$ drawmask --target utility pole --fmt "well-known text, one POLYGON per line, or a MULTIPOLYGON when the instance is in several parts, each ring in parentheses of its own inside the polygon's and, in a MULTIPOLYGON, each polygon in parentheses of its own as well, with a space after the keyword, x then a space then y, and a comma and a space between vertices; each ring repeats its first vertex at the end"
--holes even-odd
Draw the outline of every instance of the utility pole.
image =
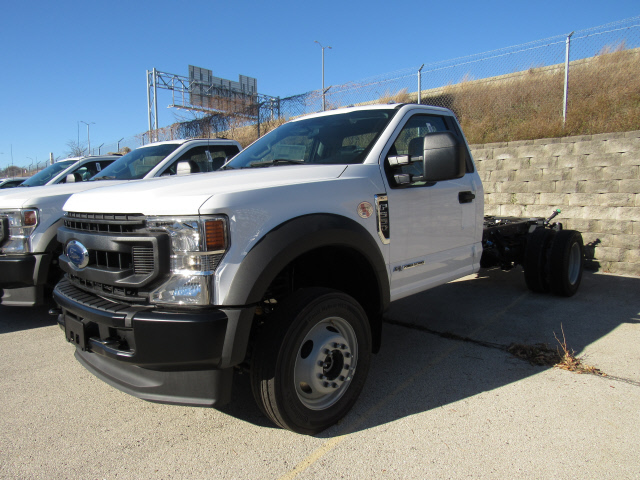
POLYGON ((326 107, 326 103, 325 99, 326 93, 325 87, 324 70, 324 51, 326 48, 331 49, 333 48, 330 46, 324 47, 321 43, 316 40, 314 42, 316 43, 321 47, 322 51, 322 110, 325 111, 326 107))
POLYGON ((424 64, 422 64, 418 71, 418 92, 417 103, 420 104, 421 104, 421 89, 422 91, 421 82, 421 73, 424 66, 424 64))
POLYGON ((90 125, 95 124, 95 122, 90 122, 88 123, 84 121, 81 121, 81 123, 83 123, 88 126, 87 127, 88 148, 88 155, 91 155, 90 138, 90 125))
POLYGON ((563 106, 563 129, 565 128, 566 122, 567 111, 568 95, 569 71, 569 66, 570 44, 570 40, 572 36, 575 32, 571 32, 566 39, 565 65, 564 91, 563 106))

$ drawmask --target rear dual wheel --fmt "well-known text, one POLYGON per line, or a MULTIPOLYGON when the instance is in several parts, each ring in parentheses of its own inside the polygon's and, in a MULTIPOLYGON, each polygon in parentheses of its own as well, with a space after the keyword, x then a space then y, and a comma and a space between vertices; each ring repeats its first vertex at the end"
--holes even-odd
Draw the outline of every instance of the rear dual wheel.
POLYGON ((273 422, 282 427, 302 434, 315 434, 336 423, 350 410, 363 388, 371 361, 371 334, 368 320, 361 306, 351 297, 338 291, 321 288, 310 288, 298 291, 283 302, 257 335, 251 365, 251 382, 254 398, 261 409, 273 422))
POLYGON ((525 257, 523 264, 526 284, 530 290, 539 293, 551 292, 557 295, 570 297, 576 293, 580 285, 583 271, 584 246, 581 234, 573 230, 564 230, 556 231, 543 228, 538 228, 528 236, 525 257))
POLYGON ((581 282, 583 271, 583 263, 584 253, 583 240, 580 233, 572 230, 560 230, 556 235, 552 244, 550 252, 550 287, 552 292, 557 295, 569 297, 574 295, 577 291, 581 282))
POLYGON ((550 291, 548 260, 549 249, 556 232, 545 228, 539 228, 528 234, 525 252, 525 256, 523 264, 525 281, 530 290, 537 293, 545 293, 550 291))

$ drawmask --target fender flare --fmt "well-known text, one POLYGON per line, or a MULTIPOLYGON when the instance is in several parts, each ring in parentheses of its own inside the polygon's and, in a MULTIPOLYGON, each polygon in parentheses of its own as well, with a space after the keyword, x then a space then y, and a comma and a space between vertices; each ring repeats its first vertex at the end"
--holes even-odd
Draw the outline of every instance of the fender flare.
POLYGON ((389 281, 385 262, 377 243, 363 226, 349 218, 333 214, 309 214, 289 220, 273 229, 261 238, 246 255, 234 277, 224 304, 229 305, 245 305, 258 303, 275 277, 291 262, 302 255, 317 248, 331 246, 352 248, 363 256, 371 266, 376 279, 380 301, 378 308, 381 315, 390 302, 389 281))
POLYGON ((36 284, 43 285, 47 283, 51 266, 51 262, 55 259, 54 255, 56 248, 59 244, 57 237, 57 231, 64 221, 61 217, 52 223, 43 234, 40 243, 46 245, 43 251, 41 259, 38 263, 38 267, 34 273, 34 280, 36 284))

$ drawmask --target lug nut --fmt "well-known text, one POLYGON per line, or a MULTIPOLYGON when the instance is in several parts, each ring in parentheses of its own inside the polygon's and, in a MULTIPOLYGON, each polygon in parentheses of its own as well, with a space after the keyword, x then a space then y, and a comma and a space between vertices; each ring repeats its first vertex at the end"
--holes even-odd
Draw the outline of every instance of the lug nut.
POLYGON ((326 388, 328 388, 330 384, 328 383, 330 382, 325 382, 327 381, 323 382, 323 386, 326 388))
POLYGON ((324 362, 321 360, 320 359, 317 363, 317 365, 322 367, 323 365, 324 367, 324 362))
POLYGON ((344 357, 346 358, 350 358, 351 356, 352 355, 348 352, 345 352, 344 357))
POLYGON ((349 364, 345 364, 344 367, 345 370, 347 370, 351 367, 350 366, 349 364))
POLYGON ((343 382, 345 381, 345 377, 341 375, 339 378, 339 380, 343 382))
POLYGON ((341 345, 341 349, 345 350, 347 349, 347 345, 343 344, 341 345))
POLYGON ((326 377, 324 375, 320 373, 320 374, 317 375, 317 378, 322 379, 326 377))
POLYGON ((330 353, 330 350, 328 349, 324 349, 323 352, 326 356, 327 355, 330 353))
POLYGON ((331 384, 331 387, 335 389, 338 388, 338 384, 334 382, 334 383, 331 384))

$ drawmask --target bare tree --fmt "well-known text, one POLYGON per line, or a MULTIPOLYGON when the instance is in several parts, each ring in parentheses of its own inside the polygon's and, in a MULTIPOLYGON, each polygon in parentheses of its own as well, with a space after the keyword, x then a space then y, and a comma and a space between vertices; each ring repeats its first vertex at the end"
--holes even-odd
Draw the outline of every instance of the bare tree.
POLYGON ((69 150, 68 149, 67 156, 70 157, 75 157, 82 156, 86 154, 86 148, 78 143, 78 142, 72 140, 68 140, 66 144, 69 150))

